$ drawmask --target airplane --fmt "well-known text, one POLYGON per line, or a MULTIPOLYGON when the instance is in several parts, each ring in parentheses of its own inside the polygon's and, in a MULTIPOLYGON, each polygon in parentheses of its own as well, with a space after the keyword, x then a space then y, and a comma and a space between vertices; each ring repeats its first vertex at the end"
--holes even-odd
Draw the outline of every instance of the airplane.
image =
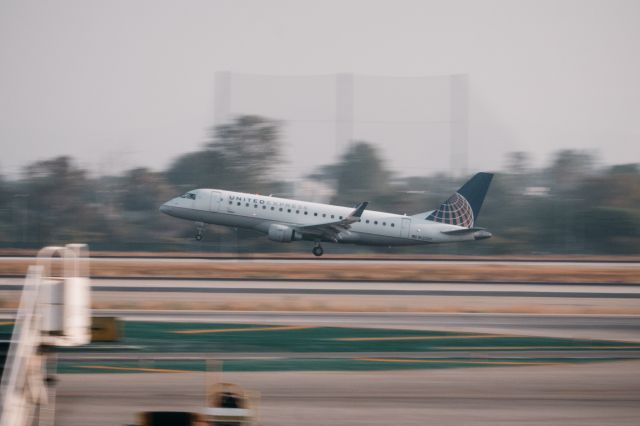
POLYGON ((354 208, 215 189, 195 189, 168 201, 159 208, 161 212, 174 217, 195 222, 197 231, 195 237, 198 241, 202 239, 206 223, 255 230, 264 234, 272 241, 287 243, 302 240, 315 242, 311 253, 320 257, 324 252, 321 243, 326 242, 363 245, 394 246, 423 245, 437 243, 472 241, 490 238, 492 234, 484 228, 476 227, 476 221, 493 176, 491 173, 482 172, 475 175, 435 210, 428 211, 410 216, 391 213, 367 210, 368 202, 362 202, 354 208))

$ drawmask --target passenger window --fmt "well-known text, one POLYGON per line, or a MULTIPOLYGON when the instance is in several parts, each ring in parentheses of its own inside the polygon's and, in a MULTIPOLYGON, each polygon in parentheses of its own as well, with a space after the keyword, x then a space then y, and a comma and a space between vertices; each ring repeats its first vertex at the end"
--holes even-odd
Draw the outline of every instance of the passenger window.
POLYGON ((246 207, 249 207, 249 203, 246 203, 246 207))
POLYGON ((332 219, 336 217, 332 214, 331 217, 332 219))
POLYGON ((318 213, 316 212, 314 212, 314 216, 318 216, 318 213))
POLYGON ((299 210, 296 210, 296 214, 299 214, 299 210))
POLYGON ((343 218, 343 216, 339 216, 339 219, 342 220, 343 218))
POLYGON ((322 216, 323 218, 326 217, 326 214, 323 213, 322 216))
POLYGON ((254 208, 257 208, 259 206, 256 204, 254 204, 254 208))
POLYGON ((385 226, 386 226, 386 222, 383 222, 382 225, 385 226))
POLYGON ((262 205, 264 206, 262 206, 263 210, 266 210, 266 206, 262 205))
POLYGON ((308 212, 306 211, 305 210, 304 215, 308 215, 308 212))
POLYGON ((377 225, 378 223, 378 221, 374 221, 374 225, 377 225))
POLYGON ((237 202, 237 206, 240 206, 242 204, 239 202, 237 202))
POLYGON ((283 209, 284 208, 279 208, 279 212, 280 210, 282 213, 283 209))
POLYGON ((391 227, 395 227, 395 224, 393 223, 390 224, 391 227))
POLYGON ((367 224, 370 223, 370 220, 367 219, 366 222, 367 224))
POLYGON ((287 212, 290 213, 291 213, 291 209, 287 209, 287 212))
POLYGON ((230 204, 228 205, 232 205, 233 202, 231 201, 227 202, 230 204))
POLYGON ((271 209, 273 212, 275 208, 272 206, 271 209))

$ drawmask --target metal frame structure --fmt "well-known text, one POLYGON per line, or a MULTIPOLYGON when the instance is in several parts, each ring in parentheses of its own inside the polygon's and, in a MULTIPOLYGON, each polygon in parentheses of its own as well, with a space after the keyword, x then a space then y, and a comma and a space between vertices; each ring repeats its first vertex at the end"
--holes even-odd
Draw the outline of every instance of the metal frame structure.
POLYGON ((53 411, 47 386, 47 360, 50 352, 48 348, 62 346, 76 346, 89 343, 91 334, 90 293, 88 260, 89 254, 86 244, 70 244, 64 247, 45 247, 37 255, 37 264, 29 267, 22 293, 0 387, 0 426, 17 426, 52 423, 53 411), (62 258, 63 275, 59 278, 52 275, 55 254, 62 258))

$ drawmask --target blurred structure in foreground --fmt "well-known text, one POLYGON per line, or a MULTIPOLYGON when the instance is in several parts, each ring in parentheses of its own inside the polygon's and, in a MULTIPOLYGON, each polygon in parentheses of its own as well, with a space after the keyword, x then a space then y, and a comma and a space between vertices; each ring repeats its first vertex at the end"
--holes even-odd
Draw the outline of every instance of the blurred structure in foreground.
POLYGON ((37 265, 29 267, 14 325, 9 348, 3 367, 0 391, 0 426, 24 426, 36 424, 53 424, 55 404, 55 388, 55 376, 48 369, 54 360, 55 348, 78 346, 91 343, 90 289, 87 246, 83 244, 71 244, 64 247, 46 247, 39 252, 37 265), (54 269, 59 269, 60 265, 53 265, 53 258, 58 253, 62 258, 62 277, 54 276, 54 269))

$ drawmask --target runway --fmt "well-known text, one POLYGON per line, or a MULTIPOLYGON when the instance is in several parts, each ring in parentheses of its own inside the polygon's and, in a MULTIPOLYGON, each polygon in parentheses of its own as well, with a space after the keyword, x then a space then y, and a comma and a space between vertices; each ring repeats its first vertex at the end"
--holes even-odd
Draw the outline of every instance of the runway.
MULTIPOLYGON (((365 282, 302 280, 249 280, 162 279, 142 278, 136 279, 118 278, 116 279, 92 279, 92 291, 99 292, 194 293, 266 294, 319 295, 429 296, 449 296, 472 297, 476 296, 499 297, 534 297, 639 299, 640 295, 640 284, 629 284, 539 283, 486 283, 480 282, 458 283, 448 283, 430 282, 426 283, 384 282, 377 281, 365 282)), ((23 279, 4 278, 0 280, 0 291, 20 291, 23 279)))
POLYGON ((538 315, 524 314, 426 313, 380 312, 375 313, 357 312, 278 312, 176 311, 99 310, 100 315, 115 316, 130 320, 161 321, 179 321, 198 322, 296 325, 378 328, 421 330, 459 331, 482 333, 495 333, 574 338, 610 339, 640 342, 640 316, 612 315, 538 315))
MULTIPOLYGON (((619 314, 640 315, 640 285, 634 284, 535 283, 427 282, 355 281, 218 279, 161 279, 149 278, 95 279, 91 280, 94 306, 104 309, 129 308, 172 310, 249 311, 275 311, 396 312, 438 313, 442 312, 459 313, 481 312, 485 313, 580 314, 619 314)), ((0 278, 0 297, 7 307, 17 303, 23 280, 16 278, 0 278)))
MULTIPOLYGON (((118 353, 115 346, 105 346, 101 352, 59 353, 59 368, 74 374, 60 374, 57 388, 58 424, 70 426, 131 424, 137 412, 148 410, 198 411, 202 406, 207 384, 214 380, 236 383, 261 396, 259 400, 260 425, 298 425, 302 417, 307 425, 383 425, 387 424, 490 425, 499 424, 520 425, 561 423, 570 425, 633 424, 640 414, 639 344, 625 349, 619 343, 588 340, 560 349, 557 345, 565 343, 516 336, 527 329, 537 329, 540 334, 571 334, 576 330, 602 332, 611 339, 615 331, 626 331, 637 336, 640 317, 565 316, 449 314, 249 312, 200 312, 103 310, 99 314, 146 322, 137 327, 141 345, 173 345, 182 350, 193 335, 197 338, 190 347, 204 348, 214 339, 234 351, 173 352, 167 347, 161 352, 146 352, 140 348, 118 353), (286 332, 291 350, 285 352, 269 350, 243 353, 242 348, 259 337, 252 332, 248 340, 239 337, 254 328, 259 333, 273 332, 259 324, 306 324, 310 325, 369 328, 384 324, 389 328, 425 330, 412 335, 433 337, 426 330, 451 327, 458 330, 469 327, 486 334, 488 329, 509 329, 507 336, 493 339, 488 334, 473 336, 475 348, 470 348, 464 335, 454 337, 447 333, 437 339, 452 339, 447 343, 428 344, 430 351, 387 351, 396 344, 387 337, 374 337, 378 342, 367 343, 372 331, 346 330, 347 335, 365 335, 364 342, 334 342, 328 329, 304 329, 288 327, 279 331, 278 339, 270 338, 257 344, 280 348, 286 332), (225 373, 209 375, 184 370, 194 363, 204 364, 205 359, 220 366, 225 373), (294 364, 300 371, 265 371, 235 372, 239 365, 285 369, 294 364), (233 333, 189 334, 193 329, 210 331, 214 324, 233 333), (328 349, 333 345, 333 353, 305 347, 311 342, 320 342, 328 349), (178 330, 174 341, 157 342, 157 336, 169 337, 178 330), (360 371, 348 369, 355 363, 369 363, 360 371), (300 331, 314 335, 311 340, 303 338, 300 331), (531 347, 524 349, 520 346, 526 341, 531 347), (150 320, 159 322, 149 329, 150 320), (541 347, 545 341, 554 346, 541 347), (244 329, 234 324, 247 324, 244 329)), ((408 331, 394 331, 386 336, 409 336, 408 331)), ((378 329, 374 336, 386 335, 378 329)), ((133 333, 127 342, 134 343, 133 333)))
MULTIPOLYGON (((508 334, 571 338, 618 340, 632 342, 640 342, 640 315, 566 315, 520 314, 452 313, 364 312, 228 311, 164 310, 115 309, 99 309, 92 311, 95 316, 111 316, 134 321, 157 321, 254 324, 293 325, 420 330, 458 331, 462 332, 508 334)), ((0 319, 12 319, 16 311, 9 309, 0 309, 0 319)))
MULTIPOLYGON (((414 257, 410 255, 401 257, 396 256, 388 257, 373 256, 369 257, 337 256, 339 255, 320 257, 296 255, 289 256, 262 256, 258 257, 220 256, 167 257, 163 256, 129 256, 125 257, 111 256, 91 256, 94 261, 109 263, 138 263, 142 261, 146 263, 182 263, 194 265, 201 265, 227 263, 244 264, 291 264, 302 265, 306 264, 339 265, 369 265, 377 263, 388 265, 479 265, 503 265, 518 266, 522 265, 553 266, 607 267, 626 268, 636 268, 640 265, 640 261, 636 258, 629 258, 605 260, 563 260, 537 259, 533 258, 525 259, 510 259, 502 257, 476 258, 444 258, 414 257)), ((0 262, 23 261, 37 262, 37 257, 21 256, 0 256, 0 262)))
MULTIPOLYGON (((502 425, 519 426, 560 424, 570 426, 635 425, 640 417, 640 361, 622 362, 567 366, 433 370, 424 371, 225 373, 221 380, 241 385, 259 395, 260 426, 300 425, 301 421, 308 426, 400 425, 405 426, 442 425, 502 425)), ((203 405, 207 379, 203 373, 169 374, 75 374, 62 376, 58 388, 58 425, 73 426, 98 426, 132 424, 137 412, 148 410, 199 410, 203 405)))

